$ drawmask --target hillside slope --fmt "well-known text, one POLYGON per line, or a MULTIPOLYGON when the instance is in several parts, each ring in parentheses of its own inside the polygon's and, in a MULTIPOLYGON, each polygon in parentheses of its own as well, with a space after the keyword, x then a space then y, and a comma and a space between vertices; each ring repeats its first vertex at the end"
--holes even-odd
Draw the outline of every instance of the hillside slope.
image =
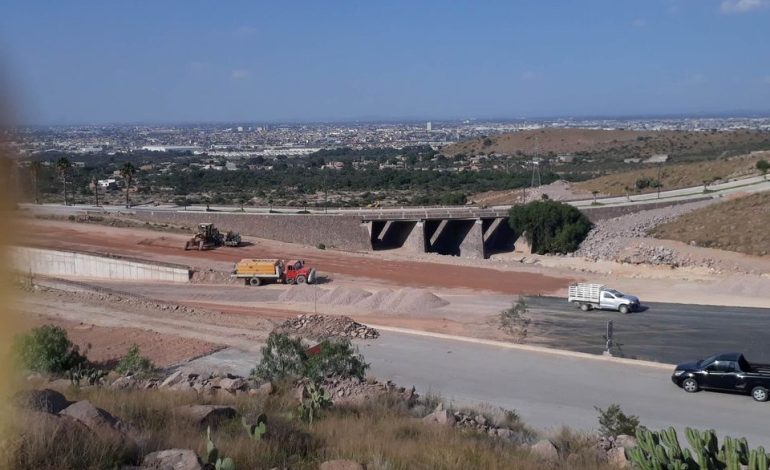
POLYGON ((652 235, 658 238, 676 240, 700 246, 763 256, 770 254, 770 191, 741 197, 703 208, 684 215, 671 222, 660 225, 652 231, 652 235))
POLYGON ((545 129, 521 131, 465 141, 448 146, 442 150, 445 155, 491 153, 532 155, 536 153, 543 155, 565 153, 592 154, 614 156, 621 158, 644 157, 660 153, 670 154, 678 157, 688 155, 717 156, 724 151, 743 153, 753 150, 770 147, 770 133, 757 131, 718 131, 699 132, 677 131, 646 131, 550 128, 545 129))

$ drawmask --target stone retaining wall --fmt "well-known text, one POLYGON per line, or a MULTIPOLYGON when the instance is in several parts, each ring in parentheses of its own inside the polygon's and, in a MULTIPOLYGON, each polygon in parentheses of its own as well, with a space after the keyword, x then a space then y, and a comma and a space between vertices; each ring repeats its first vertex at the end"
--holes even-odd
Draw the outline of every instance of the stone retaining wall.
POLYGON ((361 221, 359 217, 342 215, 275 214, 222 213, 195 211, 141 211, 131 216, 144 221, 168 223, 193 227, 200 223, 213 222, 220 231, 232 230, 248 236, 312 246, 323 244, 328 247, 335 247, 347 250, 371 250, 370 236, 366 227, 361 221))

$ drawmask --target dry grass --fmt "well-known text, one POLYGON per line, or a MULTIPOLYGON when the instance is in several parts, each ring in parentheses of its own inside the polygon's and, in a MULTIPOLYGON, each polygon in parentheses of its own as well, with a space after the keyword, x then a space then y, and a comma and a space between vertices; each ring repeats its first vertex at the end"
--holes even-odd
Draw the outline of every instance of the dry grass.
MULTIPOLYGON (((87 399, 120 418, 136 430, 138 448, 131 449, 86 432, 62 430, 56 419, 41 419, 41 415, 14 410, 15 418, 8 429, 16 438, 3 443, 0 467, 19 469, 90 469, 113 468, 122 464, 137 464, 150 451, 172 448, 194 449, 200 456, 205 452, 204 431, 178 419, 171 411, 174 406, 201 402, 228 404, 235 407, 242 415, 265 412, 268 417, 268 437, 260 441, 251 441, 237 419, 222 423, 211 433, 221 455, 232 457, 238 468, 258 469, 269 468, 315 469, 323 461, 338 458, 348 458, 367 464, 368 469, 543 469, 543 463, 515 443, 473 432, 426 424, 412 414, 403 403, 385 399, 359 406, 339 407, 328 410, 311 425, 296 420, 292 413, 295 405, 288 393, 279 393, 266 399, 245 396, 200 400, 193 394, 152 391, 117 391, 105 389, 64 390, 69 400, 87 399)), ((582 469, 609 468, 597 461, 595 454, 586 451, 583 443, 589 440, 582 434, 572 433, 562 442, 558 440, 564 458, 549 468, 582 469)), ((513 415, 508 420, 518 421, 513 415)))
POLYGON ((696 245, 749 254, 764 256, 770 254, 770 193, 765 192, 741 197, 703 208, 686 214, 671 222, 657 226, 651 234, 658 238, 677 240, 687 243, 695 242, 696 245))
POLYGON ((767 147, 770 136, 767 132, 751 131, 695 132, 671 131, 649 131, 570 129, 552 128, 514 132, 490 137, 486 142, 484 138, 472 139, 445 147, 442 151, 445 155, 491 153, 511 155, 519 153, 533 156, 536 152, 541 155, 564 153, 599 154, 622 154, 627 157, 644 156, 661 153, 676 155, 718 154, 722 151, 733 149, 747 150, 767 147))
MULTIPOLYGON (((706 161, 702 162, 670 165, 663 165, 661 172, 662 190, 668 190, 702 185, 704 181, 711 181, 759 174, 755 167, 757 160, 770 157, 770 151, 746 156, 735 157, 725 160, 706 161)), ((632 189, 631 193, 636 194, 634 190, 636 181, 641 178, 657 179, 659 170, 655 167, 646 169, 619 173, 604 176, 582 182, 574 183, 573 188, 578 191, 583 191, 589 194, 595 190, 604 195, 619 196, 625 195, 627 187, 632 189)), ((646 188, 642 193, 656 192, 656 188, 646 188)))

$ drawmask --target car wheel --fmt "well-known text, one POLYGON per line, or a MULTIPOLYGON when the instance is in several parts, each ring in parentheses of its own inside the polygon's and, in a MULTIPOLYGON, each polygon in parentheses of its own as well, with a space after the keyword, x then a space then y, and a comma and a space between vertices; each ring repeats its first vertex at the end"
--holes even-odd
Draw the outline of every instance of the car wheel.
POLYGON ((756 401, 763 402, 767 401, 769 397, 768 394, 768 390, 763 387, 759 386, 753 388, 751 394, 752 392, 752 396, 756 401))
POLYGON ((261 285, 261 279, 257 277, 253 277, 249 279, 249 285, 253 286, 257 286, 261 285))
POLYGON ((686 392, 690 393, 694 393, 698 391, 699 391, 699 385, 697 381, 693 378, 687 378, 682 382, 682 387, 686 392))
POLYGON ((629 307, 626 305, 621 305, 619 308, 619 312, 623 314, 625 314, 629 313, 629 307))
POLYGON ((581 304, 580 307, 581 310, 585 312, 591 310, 591 306, 588 304, 581 304))
POLYGON ((305 284, 306 282, 306 277, 302 275, 298 276, 297 276, 296 280, 297 284, 305 284))

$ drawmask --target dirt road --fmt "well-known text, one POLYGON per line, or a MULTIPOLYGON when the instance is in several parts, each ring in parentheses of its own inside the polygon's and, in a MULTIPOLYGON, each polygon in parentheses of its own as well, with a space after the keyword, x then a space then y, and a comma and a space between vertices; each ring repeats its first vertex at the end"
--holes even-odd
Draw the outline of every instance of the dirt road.
POLYGON ((65 249, 107 253, 187 264, 200 269, 230 270, 233 263, 243 258, 303 258, 323 274, 331 273, 332 279, 336 273, 350 278, 379 280, 403 286, 418 287, 461 288, 517 295, 522 294, 532 295, 552 293, 567 286, 573 279, 528 272, 500 271, 496 269, 466 266, 459 266, 419 261, 388 261, 371 254, 321 250, 294 245, 251 239, 252 245, 238 248, 222 248, 202 252, 182 250, 186 236, 138 229, 131 229, 44 220, 30 220, 23 222, 22 231, 27 234, 23 244, 44 248, 65 249))

